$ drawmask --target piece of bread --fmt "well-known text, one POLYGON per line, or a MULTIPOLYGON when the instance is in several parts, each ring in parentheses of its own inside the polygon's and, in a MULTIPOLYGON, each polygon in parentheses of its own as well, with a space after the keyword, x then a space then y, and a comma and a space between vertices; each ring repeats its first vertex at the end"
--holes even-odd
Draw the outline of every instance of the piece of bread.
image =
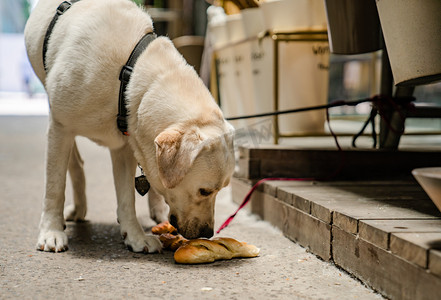
POLYGON ((173 234, 177 234, 177 232, 176 228, 171 225, 168 221, 165 221, 157 225, 152 228, 152 233, 158 235, 164 234, 167 233, 173 234))
POLYGON ((189 241, 189 240, 185 238, 181 235, 175 235, 168 233, 164 233, 159 236, 159 238, 163 245, 163 249, 174 251, 175 251, 185 243, 189 241))
POLYGON ((216 238, 211 240, 203 239, 196 239, 183 243, 183 245, 177 249, 174 255, 174 258, 177 263, 186 264, 192 264, 209 263, 218 260, 230 259, 238 257, 255 257, 259 255, 260 249, 252 245, 229 238, 216 238))

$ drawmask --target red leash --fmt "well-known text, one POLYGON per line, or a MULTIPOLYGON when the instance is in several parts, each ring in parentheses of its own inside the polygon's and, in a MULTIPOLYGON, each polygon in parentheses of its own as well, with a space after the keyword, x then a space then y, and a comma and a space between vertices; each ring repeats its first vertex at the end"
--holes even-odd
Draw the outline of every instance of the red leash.
POLYGON ((311 178, 265 178, 260 180, 251 188, 251 189, 247 194, 241 204, 235 212, 227 218, 227 219, 220 227, 216 232, 217 234, 222 230, 227 227, 234 218, 239 211, 249 202, 253 193, 258 187, 258 186, 267 181, 311 181, 315 179, 311 178))

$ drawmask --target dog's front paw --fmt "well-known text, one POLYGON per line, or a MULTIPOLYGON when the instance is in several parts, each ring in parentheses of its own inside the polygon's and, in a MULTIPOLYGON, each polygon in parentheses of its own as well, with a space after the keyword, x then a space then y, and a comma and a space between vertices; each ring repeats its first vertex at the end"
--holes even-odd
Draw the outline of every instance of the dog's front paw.
POLYGON ((128 249, 134 252, 153 253, 162 251, 162 244, 158 237, 151 235, 147 235, 143 233, 130 235, 123 231, 122 236, 123 240, 128 249))
POLYGON ((70 205, 66 207, 64 212, 65 220, 68 221, 80 222, 85 221, 85 217, 87 210, 85 207, 79 207, 74 205, 70 205))
POLYGON ((49 230, 45 231, 41 231, 38 238, 37 249, 42 251, 53 252, 62 252, 68 250, 68 240, 67 235, 63 231, 55 230, 49 230))

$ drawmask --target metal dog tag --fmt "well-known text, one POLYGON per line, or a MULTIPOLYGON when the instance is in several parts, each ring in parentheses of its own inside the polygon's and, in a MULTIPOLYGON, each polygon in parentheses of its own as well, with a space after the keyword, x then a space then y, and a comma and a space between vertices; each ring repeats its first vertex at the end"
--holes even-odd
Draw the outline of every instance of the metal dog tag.
POLYGON ((150 187, 150 185, 145 175, 142 175, 135 178, 135 187, 138 193, 142 196, 143 196, 149 191, 150 187))

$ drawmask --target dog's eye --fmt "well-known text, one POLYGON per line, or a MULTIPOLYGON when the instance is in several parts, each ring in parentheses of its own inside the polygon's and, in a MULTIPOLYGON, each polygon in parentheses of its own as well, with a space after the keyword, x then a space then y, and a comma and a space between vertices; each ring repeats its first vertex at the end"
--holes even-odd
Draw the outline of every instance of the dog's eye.
POLYGON ((201 196, 208 196, 212 194, 212 191, 204 189, 199 189, 199 192, 201 196))

